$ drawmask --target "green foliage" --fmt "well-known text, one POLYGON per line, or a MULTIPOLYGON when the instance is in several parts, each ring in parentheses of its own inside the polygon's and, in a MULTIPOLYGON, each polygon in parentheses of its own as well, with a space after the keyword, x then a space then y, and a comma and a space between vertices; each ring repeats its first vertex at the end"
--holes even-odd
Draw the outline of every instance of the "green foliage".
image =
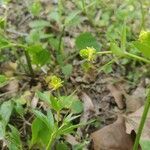
POLYGON ((0 0, 0 4, 6 4, 12 0, 0 0))
POLYGON ((79 50, 84 49, 87 47, 92 47, 96 49, 96 51, 100 51, 101 47, 102 46, 98 43, 100 42, 97 42, 96 38, 90 33, 88 32, 84 32, 86 33, 81 33, 76 39, 76 46, 79 50))
POLYGON ((29 9, 33 16, 38 16, 40 13, 42 9, 42 8, 41 4, 39 0, 34 0, 34 1, 29 7, 29 9))
POLYGON ((1 87, 7 84, 8 78, 4 75, 0 75, 0 87, 1 87))
POLYGON ((73 125, 72 126, 71 121, 77 118, 79 116, 72 116, 72 114, 71 114, 67 116, 63 119, 61 124, 59 126, 58 124, 58 120, 55 120, 51 111, 49 109, 47 112, 47 116, 40 112, 41 111, 35 111, 35 110, 33 111, 36 116, 35 120, 32 123, 32 137, 30 147, 31 147, 36 144, 40 145, 40 147, 46 147, 46 150, 50 149, 51 148, 53 143, 58 137, 63 135, 66 134, 73 132, 73 130, 79 126, 80 125, 73 125))
POLYGON ((61 150, 59 149, 64 150, 69 150, 69 147, 67 146, 68 145, 63 142, 59 142, 61 143, 57 143, 56 146, 56 150, 61 150))
POLYGON ((138 48, 137 49, 141 51, 144 56, 145 57, 149 59, 150 59, 150 32, 148 31, 141 31, 140 35, 139 36, 139 40, 135 42, 134 41, 134 45, 138 48))
POLYGON ((115 55, 120 57, 124 56, 124 53, 121 48, 120 49, 116 43, 111 43, 110 47, 112 52, 114 53, 112 54, 116 54, 115 55))
POLYGON ((45 27, 51 26, 50 25, 50 23, 48 21, 44 20, 35 20, 31 22, 30 22, 29 26, 30 28, 34 28, 35 30, 35 28, 42 29, 45 27))
POLYGON ((11 130, 11 132, 8 132, 8 139, 7 137, 8 141, 8 146, 9 150, 23 150, 21 141, 20 137, 20 133, 19 133, 18 129, 11 125, 9 125, 9 127, 11 130))
POLYGON ((150 141, 146 140, 142 140, 141 139, 140 144, 142 148, 142 150, 149 150, 150 146, 150 141))
POLYGON ((43 48, 41 44, 36 44, 38 45, 33 45, 28 47, 27 50, 31 58, 32 63, 38 65, 42 66, 48 63, 50 63, 50 56, 49 52, 45 49, 43 48))
POLYGON ((5 137, 6 127, 9 121, 13 108, 13 104, 11 100, 4 102, 0 107, 0 138, 2 141, 5 137))
POLYGON ((83 106, 80 100, 79 100, 72 94, 68 96, 61 96, 55 97, 45 92, 46 93, 37 92, 37 96, 43 101, 47 103, 49 106, 48 110, 47 111, 47 115, 45 115, 39 111, 35 110, 33 110, 34 115, 35 114, 36 118, 33 122, 32 125, 32 132, 31 147, 35 144, 39 144, 44 147, 44 146, 47 147, 47 150, 51 147, 53 142, 60 136, 73 132, 75 128, 76 128, 81 125, 80 124, 74 125, 70 122, 77 118, 80 116, 75 116, 72 114, 78 114, 82 112, 83 110, 83 106), (67 109, 70 111, 69 115, 63 118, 61 115, 61 111, 67 109), (54 117, 55 112, 57 115, 57 117, 54 117), (42 139, 43 137, 45 137, 43 142, 42 139), (45 136, 45 133, 47 133, 47 136, 45 136), (44 129, 44 133, 43 131, 44 129))
POLYGON ((56 111, 61 111, 63 109, 70 109, 71 112, 75 114, 77 113, 81 113, 83 110, 83 105, 81 101, 71 94, 72 95, 67 96, 63 96, 55 97, 46 93, 37 92, 38 97, 42 100, 46 102, 46 103, 50 105, 50 107, 56 111))
POLYGON ((64 22, 65 26, 69 27, 70 25, 72 27, 77 25, 80 21, 80 19, 78 15, 79 15, 80 11, 77 10, 78 11, 74 10, 76 11, 73 11, 70 13, 69 14, 66 18, 65 20, 65 24, 64 22))
POLYGON ((8 39, 7 39, 3 36, 0 34, 0 51, 1 49, 2 48, 8 45, 9 43, 8 39))
POLYGON ((68 77, 71 76, 73 68, 74 67, 70 64, 68 64, 62 67, 62 73, 66 76, 64 77, 68 77))
POLYGON ((47 145, 48 144, 48 140, 50 137, 51 132, 50 130, 45 123, 41 119, 37 117, 32 123, 31 129, 32 131, 32 137, 30 145, 31 148, 34 144, 39 144, 41 148, 42 146, 44 149, 44 145, 47 145))

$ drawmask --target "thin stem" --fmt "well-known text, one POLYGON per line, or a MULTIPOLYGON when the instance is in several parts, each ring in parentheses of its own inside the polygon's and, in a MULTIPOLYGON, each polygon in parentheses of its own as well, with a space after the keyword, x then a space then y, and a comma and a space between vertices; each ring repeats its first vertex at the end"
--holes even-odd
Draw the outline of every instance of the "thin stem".
POLYGON ((63 122, 62 124, 58 129, 53 132, 48 143, 46 147, 46 150, 51 150, 52 144, 55 139, 64 126, 65 124, 63 122))
POLYGON ((64 63, 63 60, 64 58, 62 50, 62 46, 61 48, 62 44, 62 41, 65 30, 65 25, 64 25, 59 39, 59 43, 57 52, 56 56, 57 54, 56 58, 57 56, 57 62, 61 65, 65 64, 64 63))
POLYGON ((27 51, 25 49, 24 51, 25 55, 28 66, 30 73, 32 77, 34 76, 34 72, 32 66, 30 57, 27 51))
POLYGON ((51 150, 51 146, 55 136, 55 132, 53 133, 52 134, 49 141, 47 146, 46 149, 47 150, 51 150))
POLYGON ((139 141, 143 130, 144 126, 148 113, 150 106, 150 89, 149 89, 146 101, 144 108, 144 109, 140 123, 136 137, 134 145, 133 150, 138 150, 139 141))
POLYGON ((85 0, 82 0, 82 8, 85 15, 86 13, 86 9, 85 4, 85 0))
POLYGON ((24 49, 24 51, 27 63, 30 73, 32 77, 34 76, 34 72, 32 66, 30 57, 27 51, 26 52, 27 46, 20 44, 11 43, 5 46, 1 47, 1 49, 15 47, 20 47, 24 49))
POLYGON ((148 60, 144 58, 130 53, 126 52, 125 53, 126 55, 135 59, 142 61, 146 63, 149 63, 150 65, 150 60, 148 60))
POLYGON ((143 4, 141 0, 139 0, 141 12, 141 30, 145 28, 145 12, 143 6, 143 4))
POLYGON ((97 54, 112 54, 112 51, 100 51, 102 52, 97 52, 97 54))
MULTIPOLYGON (((129 53, 125 51, 124 54, 129 57, 134 58, 134 59, 142 61, 146 63, 150 64, 150 60, 144 58, 133 54, 129 53)), ((104 51, 102 52, 97 52, 97 54, 112 54, 112 51, 104 51)))

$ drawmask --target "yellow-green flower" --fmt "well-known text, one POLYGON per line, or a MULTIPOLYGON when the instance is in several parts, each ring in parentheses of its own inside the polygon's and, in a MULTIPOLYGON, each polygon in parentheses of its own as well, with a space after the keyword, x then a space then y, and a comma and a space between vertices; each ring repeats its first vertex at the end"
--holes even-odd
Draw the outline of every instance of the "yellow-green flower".
POLYGON ((79 54, 80 54, 81 57, 88 60, 89 61, 93 61, 95 57, 96 53, 96 49, 95 49, 92 47, 88 47, 85 49, 80 50, 79 54))
POLYGON ((50 80, 48 86, 54 90, 55 90, 63 86, 62 82, 63 84, 63 82, 60 78, 54 75, 49 78, 50 80))
POLYGON ((139 37, 139 41, 142 42, 149 42, 150 40, 150 31, 146 31, 142 30, 140 33, 139 37))

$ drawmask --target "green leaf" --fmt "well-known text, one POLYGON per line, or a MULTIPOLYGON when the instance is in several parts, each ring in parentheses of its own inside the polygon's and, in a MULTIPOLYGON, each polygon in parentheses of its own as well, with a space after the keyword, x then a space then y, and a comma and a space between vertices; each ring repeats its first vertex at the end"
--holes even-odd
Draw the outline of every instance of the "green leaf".
POLYGON ((7 134, 9 135, 8 137, 9 145, 8 143, 9 150, 22 150, 22 145, 20 137, 20 133, 19 133, 18 129, 11 125, 9 125, 9 126, 11 130, 12 131, 7 134))
POLYGON ((73 94, 75 93, 73 93, 68 96, 61 96, 57 98, 59 99, 61 104, 63 107, 64 108, 65 108, 69 109, 74 101, 78 100, 77 97, 76 98, 73 94))
POLYGON ((46 102, 50 105, 51 105, 50 96, 48 93, 43 93, 39 91, 38 90, 37 95, 40 99, 41 100, 46 102))
POLYGON ((104 73, 108 74, 112 72, 113 71, 112 67, 112 63, 108 64, 110 63, 106 64, 103 66, 101 67, 103 68, 99 69, 104 71, 104 73))
POLYGON ((18 102, 16 102, 16 105, 15 103, 14 108, 17 113, 23 117, 23 116, 25 112, 25 110, 22 105, 18 102))
POLYGON ((59 46, 59 40, 57 38, 51 37, 49 39, 50 46, 54 49, 57 50, 59 46))
POLYGON ((111 43, 110 46, 111 50, 113 53, 114 54, 117 56, 121 57, 124 56, 124 52, 122 51, 120 47, 117 47, 119 46, 115 43, 111 43))
POLYGON ((4 75, 0 75, 0 87, 1 87, 5 86, 8 82, 8 78, 4 75))
POLYGON ((0 140, 3 140, 5 137, 5 130, 6 126, 4 122, 4 121, 1 120, 0 123, 0 140))
POLYGON ((50 109, 47 111, 47 116, 49 123, 49 127, 50 125, 51 130, 54 130, 54 124, 55 126, 54 122, 54 118, 52 113, 50 109))
POLYGON ((150 148, 150 141, 148 140, 142 140, 141 139, 140 144, 142 148, 142 150, 149 150, 150 148))
POLYGON ((81 101, 76 97, 72 94, 68 96, 62 96, 58 98, 60 103, 62 104, 60 105, 64 108, 69 109, 73 112, 72 113, 76 114, 77 113, 81 113, 83 110, 83 105, 81 101))
POLYGON ((49 140, 50 136, 52 132, 50 130, 41 119, 37 118, 32 122, 31 131, 32 129, 32 137, 30 145, 31 148, 34 144, 39 144, 42 146, 40 147, 45 147, 47 144, 49 140))
POLYGON ((101 47, 101 46, 96 39, 91 33, 87 32, 83 33, 81 33, 76 39, 76 43, 75 41, 76 45, 76 46, 79 50, 84 49, 87 47, 92 47, 96 49, 98 51, 100 51, 101 47))
POLYGON ((41 44, 36 44, 38 45, 35 45, 28 47, 27 51, 28 51, 31 58, 33 64, 39 65, 42 66, 50 62, 50 55, 48 51, 44 49, 43 48, 41 44))
POLYGON ((72 73, 73 68, 71 64, 68 64, 62 67, 62 73, 67 77, 69 77, 72 73))
POLYGON ((44 28, 50 26, 50 23, 48 21, 44 20, 35 20, 29 23, 30 28, 44 28))
POLYGON ((46 115, 45 115, 41 112, 37 110, 32 110, 36 117, 39 119, 40 119, 50 130, 49 121, 46 115))
POLYGON ((79 16, 80 11, 75 11, 77 10, 73 11, 66 17, 65 22, 65 26, 72 26, 74 22, 74 20, 77 20, 78 18, 78 14, 79 16))
POLYGON ((30 44, 38 43, 43 39, 47 39, 52 37, 52 35, 51 34, 47 34, 45 33, 40 29, 32 29, 28 35, 27 34, 26 41, 30 44))
POLYGON ((139 41, 135 41, 137 42, 134 42, 135 47, 142 52, 142 53, 146 58, 150 59, 150 43, 143 43, 139 41))
POLYGON ((0 51, 1 49, 1 48, 7 46, 9 43, 8 38, 7 40, 4 36, 0 35, 0 51))
POLYGON ((9 121, 9 119, 11 115, 13 108, 13 104, 11 100, 4 102, 0 107, 0 118, 2 118, 2 121, 3 119, 6 125, 9 121))
POLYGON ((55 97, 51 96, 50 101, 51 99, 51 106, 54 110, 59 111, 63 108, 63 106, 59 100, 55 97))
POLYGON ((67 146, 68 145, 62 142, 61 143, 57 143, 56 148, 56 150, 69 150, 69 147, 67 146))
POLYGON ((42 9, 42 7, 40 1, 35 0, 34 3, 32 3, 29 7, 30 12, 31 10, 32 15, 37 16, 39 15, 42 9))
POLYGON ((48 18, 49 16, 49 20, 55 21, 59 24, 61 19, 60 16, 59 12, 57 11, 53 11, 49 14, 48 18))
POLYGON ((74 112, 74 114, 81 113, 83 110, 83 105, 81 101, 80 100, 76 100, 75 102, 74 100, 70 108, 73 114, 74 112))

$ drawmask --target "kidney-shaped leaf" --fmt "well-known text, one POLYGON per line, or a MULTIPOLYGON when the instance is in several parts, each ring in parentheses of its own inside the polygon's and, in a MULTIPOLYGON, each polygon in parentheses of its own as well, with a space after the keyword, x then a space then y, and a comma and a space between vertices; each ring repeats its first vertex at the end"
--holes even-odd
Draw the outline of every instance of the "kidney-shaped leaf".
POLYGON ((87 47, 92 47, 96 49, 98 51, 100 51, 101 45, 100 44, 92 34, 88 32, 84 32, 86 33, 81 33, 76 39, 76 46, 79 50, 84 49, 87 47))

